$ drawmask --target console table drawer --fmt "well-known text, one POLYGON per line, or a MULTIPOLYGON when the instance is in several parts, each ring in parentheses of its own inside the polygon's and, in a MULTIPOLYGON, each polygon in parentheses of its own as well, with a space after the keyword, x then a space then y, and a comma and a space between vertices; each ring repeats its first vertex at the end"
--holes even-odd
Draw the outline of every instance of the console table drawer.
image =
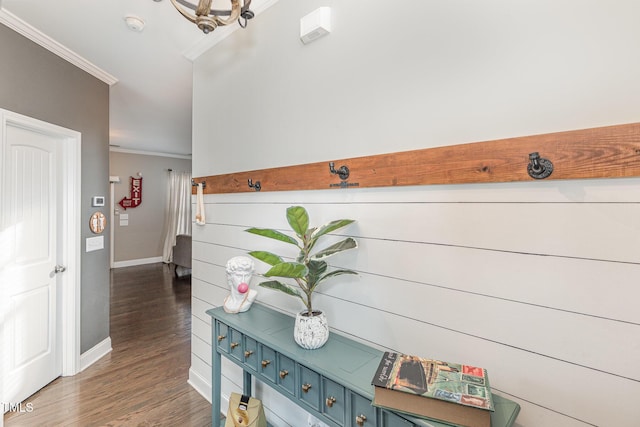
POLYGON ((258 348, 256 340, 252 338, 245 336, 244 339, 243 353, 243 357, 244 365, 254 371, 257 371, 258 367, 258 348))
POLYGON ((320 375, 317 373, 301 365, 299 365, 300 372, 299 391, 300 400, 307 404, 316 411, 320 411, 320 375))
POLYGON ((344 387, 326 378, 322 378, 323 386, 323 401, 321 401, 322 413, 342 426, 344 423, 345 411, 346 409, 345 402, 345 392, 344 387))
POLYGON ((215 332, 216 340, 215 344, 222 352, 229 353, 229 343, 228 330, 228 326, 222 322, 216 321, 215 324, 215 328, 216 334, 215 332))
POLYGON ((295 367, 295 362, 287 357, 277 352, 278 370, 277 384, 287 393, 292 396, 296 396, 295 367))
POLYGON ((244 361, 242 341, 242 333, 232 328, 229 328, 229 338, 230 342, 229 345, 229 353, 232 357, 238 361, 242 362, 244 361))
POLYGON ((261 352, 261 363, 258 369, 261 378, 275 384, 277 381, 277 375, 278 373, 276 363, 276 352, 269 347, 262 344, 258 344, 261 352))
POLYGON ((351 405, 350 416, 350 424, 346 424, 355 427, 376 427, 376 408, 372 406, 371 401, 355 393, 349 393, 351 405))

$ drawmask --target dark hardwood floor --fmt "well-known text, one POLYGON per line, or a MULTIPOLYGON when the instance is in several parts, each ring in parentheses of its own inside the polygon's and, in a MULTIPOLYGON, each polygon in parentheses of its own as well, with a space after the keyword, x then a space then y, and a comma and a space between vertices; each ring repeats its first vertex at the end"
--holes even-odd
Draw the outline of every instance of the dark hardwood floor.
POLYGON ((190 359, 191 315, 191 292, 190 277, 176 279, 168 266, 162 263, 111 270, 111 296, 110 333, 113 351, 76 376, 58 378, 24 402, 32 404, 33 412, 5 414, 5 427, 24 426, 140 426, 211 426, 211 405, 187 383, 190 359))

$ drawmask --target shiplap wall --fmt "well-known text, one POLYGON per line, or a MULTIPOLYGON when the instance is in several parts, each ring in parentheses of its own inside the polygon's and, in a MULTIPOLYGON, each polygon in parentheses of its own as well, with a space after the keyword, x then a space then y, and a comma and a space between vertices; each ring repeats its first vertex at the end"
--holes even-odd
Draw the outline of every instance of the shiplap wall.
MULTIPOLYGON (((351 218, 358 221, 343 232, 358 239, 360 249, 333 257, 332 265, 357 269, 359 277, 341 277, 320 287, 315 304, 327 312, 332 330, 381 348, 487 367, 495 392, 522 404, 518 426, 635 426, 640 418, 640 408, 634 403, 640 392, 640 313, 638 306, 640 270, 640 179, 569 182, 465 186, 458 188, 446 186, 397 189, 315 191, 300 193, 266 193, 206 196, 207 225, 194 227, 192 371, 207 380, 210 374, 210 322, 204 310, 221 304, 228 291, 224 267, 228 259, 255 249, 269 249, 285 254, 289 248, 243 232, 248 226, 288 228, 283 211, 294 202, 306 206, 315 225, 337 218, 351 218)), ((297 300, 259 287, 258 301, 292 314, 303 308, 297 300)), ((223 395, 241 386, 240 370, 224 365, 223 395)), ((285 405, 274 425, 300 426, 300 414, 285 405)), ((265 404, 284 405, 273 395, 266 393, 265 404)))
MULTIPOLYGON (((315 302, 327 312, 333 332, 345 334, 382 348, 453 361, 473 363, 488 368, 496 393, 519 402, 523 408, 516 424, 521 427, 636 427, 640 416, 640 320, 640 179, 628 179, 500 184, 206 195, 207 225, 193 227, 193 321, 191 383, 204 394, 210 393, 210 326, 205 310, 221 304, 228 291, 223 267, 228 259, 254 249, 288 249, 242 231, 251 225, 287 229, 284 213, 289 205, 302 204, 309 210, 313 225, 344 216, 358 221, 343 232, 357 238, 361 248, 331 259, 334 264, 359 270, 359 277, 341 277, 322 286, 315 302)), ((394 10, 390 2, 319 0, 281 0, 250 23, 194 62, 194 114, 193 173, 194 177, 446 145, 569 130, 639 121, 640 29, 640 1, 546 0, 515 2, 508 0, 426 0, 412 3, 410 10, 394 10), (319 6, 330 6, 334 25, 331 34, 305 46, 298 39, 299 19, 319 6)), ((265 401, 273 425, 300 427, 306 418, 298 409, 259 383, 255 393, 265 401)), ((259 301, 291 314, 302 308, 295 299, 260 288, 259 301)), ((240 388, 241 371, 224 361, 222 396, 240 388)))

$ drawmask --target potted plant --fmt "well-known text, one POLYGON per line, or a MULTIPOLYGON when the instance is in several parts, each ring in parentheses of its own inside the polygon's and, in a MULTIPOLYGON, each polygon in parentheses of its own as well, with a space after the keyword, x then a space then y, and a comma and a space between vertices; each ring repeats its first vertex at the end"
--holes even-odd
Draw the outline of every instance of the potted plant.
POLYGON ((357 242, 350 237, 317 251, 316 246, 321 237, 355 222, 349 219, 334 220, 319 227, 309 228, 309 217, 305 208, 300 206, 292 206, 287 209, 286 214, 287 220, 290 226, 295 233, 294 237, 272 229, 248 228, 247 232, 277 240, 296 246, 298 250, 298 255, 294 261, 285 261, 281 256, 265 251, 253 251, 249 253, 253 257, 272 266, 263 276, 268 278, 273 277, 292 279, 293 284, 275 280, 263 281, 259 286, 280 291, 300 299, 307 308, 297 314, 294 331, 294 338, 301 347, 309 349, 319 348, 326 343, 329 333, 326 317, 322 311, 314 310, 312 303, 312 296, 318 285, 331 278, 345 274, 358 274, 354 271, 346 269, 329 270, 325 259, 331 256, 346 250, 357 248, 357 242))

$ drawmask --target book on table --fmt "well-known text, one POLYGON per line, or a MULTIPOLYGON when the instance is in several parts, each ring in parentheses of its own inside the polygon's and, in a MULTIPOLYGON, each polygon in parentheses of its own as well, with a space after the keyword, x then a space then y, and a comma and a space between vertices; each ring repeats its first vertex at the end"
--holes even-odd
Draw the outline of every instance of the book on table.
POLYGON ((373 405, 388 409, 463 427, 491 427, 491 412, 495 410, 486 369, 468 365, 453 363, 390 352, 385 352, 373 378, 374 394, 373 405))

